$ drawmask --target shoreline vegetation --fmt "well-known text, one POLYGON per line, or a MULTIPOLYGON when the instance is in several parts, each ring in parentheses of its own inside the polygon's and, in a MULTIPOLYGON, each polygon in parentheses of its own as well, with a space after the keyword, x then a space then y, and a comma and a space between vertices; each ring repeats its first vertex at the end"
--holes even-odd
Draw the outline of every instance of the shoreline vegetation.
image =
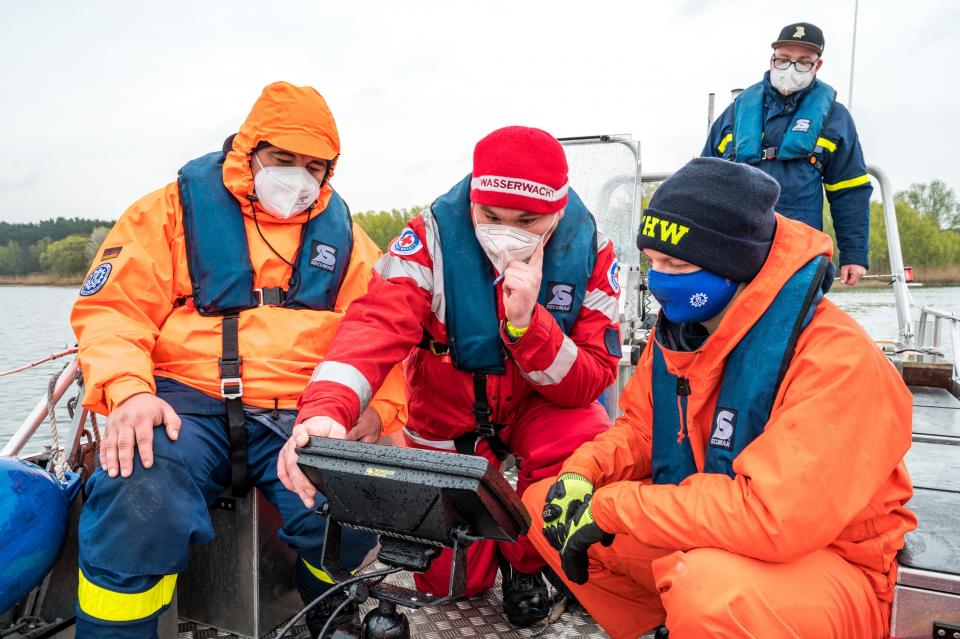
MULTIPOLYGON (((13 276, 0 275, 0 286, 39 286, 62 287, 80 287, 85 277, 84 273, 71 274, 39 273, 32 273, 27 275, 13 276)), ((913 269, 914 281, 928 287, 937 287, 960 286, 960 265, 955 266, 927 268, 917 267, 913 269)), ((877 280, 864 280, 854 288, 868 288, 872 289, 883 288, 890 286, 889 281, 877 280)), ((847 290, 851 288, 837 284, 834 290, 847 290)), ((868 271, 868 275, 876 274, 872 271, 868 271)))
MULTIPOLYGON (((34 223, 16 223, 0 222, 0 286, 79 286, 99 254, 114 221, 63 217, 34 223)), ((895 193, 895 207, 904 264, 913 269, 914 281, 929 286, 960 285, 960 205, 953 190, 937 179, 927 184, 912 184, 909 189, 895 193)), ((423 211, 427 207, 417 206, 408 209, 358 212, 351 217, 383 251, 401 232, 406 222, 423 211)), ((886 231, 881 203, 873 201, 870 206, 870 275, 890 274, 886 231)), ((824 201, 824 232, 836 241, 829 205, 824 201)), ((889 286, 889 281, 879 278, 862 281, 859 286, 873 288, 889 286)), ((642 202, 645 206, 658 184, 644 184, 642 202)))

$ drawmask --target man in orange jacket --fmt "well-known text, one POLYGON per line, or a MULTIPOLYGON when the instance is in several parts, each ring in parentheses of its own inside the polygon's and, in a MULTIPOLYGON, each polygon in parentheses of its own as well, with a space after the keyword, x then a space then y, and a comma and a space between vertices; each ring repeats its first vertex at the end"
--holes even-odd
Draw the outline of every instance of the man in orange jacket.
MULTIPOLYGON (((220 150, 185 164, 177 181, 143 198, 125 212, 106 239, 83 286, 72 316, 86 388, 84 406, 108 417, 100 453, 101 466, 87 483, 88 499, 81 516, 77 637, 155 637, 158 615, 169 605, 178 574, 186 568, 189 545, 214 537, 207 508, 229 486, 240 496, 255 484, 278 509, 284 522, 280 537, 299 552, 296 581, 304 600, 313 600, 331 581, 319 568, 325 521, 278 482, 275 461, 295 422, 297 399, 318 359, 323 359, 349 303, 365 293, 379 250, 351 219, 347 206, 329 184, 341 148, 336 126, 324 99, 312 88, 277 83, 267 86, 239 130, 220 150)), ((372 401, 351 436, 374 442, 382 430, 398 429, 406 420, 406 405, 399 371, 372 401)), ((342 562, 354 569, 376 542, 372 535, 352 531, 345 540, 342 562)), ((328 604, 308 618, 315 632, 332 608, 328 604)), ((346 609, 338 621, 356 623, 355 610, 346 609)))
POLYGON ((828 236, 772 212, 780 190, 775 181, 754 168, 717 159, 695 159, 662 184, 644 212, 637 243, 650 261, 649 288, 663 306, 653 335, 621 399, 622 416, 612 428, 572 454, 557 477, 533 485, 523 497, 534 516, 530 540, 564 576, 578 599, 614 639, 635 637, 665 621, 670 637, 833 637, 875 639, 886 637, 895 580, 895 555, 916 519, 904 506, 913 491, 902 459, 911 442, 911 396, 895 369, 850 317, 823 296, 834 277, 828 236))

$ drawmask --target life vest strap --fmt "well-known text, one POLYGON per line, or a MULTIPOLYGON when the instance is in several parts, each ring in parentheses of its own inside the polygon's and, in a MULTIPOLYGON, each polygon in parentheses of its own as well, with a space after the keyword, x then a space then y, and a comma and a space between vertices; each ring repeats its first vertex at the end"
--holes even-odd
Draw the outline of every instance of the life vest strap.
POLYGON ((222 325, 222 353, 218 362, 221 381, 221 396, 225 402, 227 413, 227 425, 230 444, 231 474, 231 492, 234 497, 242 497, 246 495, 250 487, 247 471, 247 438, 244 426, 246 420, 243 408, 242 359, 239 354, 239 312, 223 316, 222 325))

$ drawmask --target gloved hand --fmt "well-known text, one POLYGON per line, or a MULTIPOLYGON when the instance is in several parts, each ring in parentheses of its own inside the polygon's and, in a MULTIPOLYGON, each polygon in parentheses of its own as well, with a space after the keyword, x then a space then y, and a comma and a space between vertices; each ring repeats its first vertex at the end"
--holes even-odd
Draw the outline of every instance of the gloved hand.
POLYGON ((542 513, 544 523, 543 534, 551 545, 558 551, 562 549, 564 540, 563 535, 569 516, 583 500, 585 496, 591 494, 594 488, 591 482, 581 475, 574 473, 564 473, 558 477, 558 481, 552 485, 546 496, 546 502, 542 513))
POLYGON ((590 502, 592 495, 587 495, 569 519, 565 530, 565 541, 561 553, 561 565, 566 576, 573 582, 577 584, 585 584, 588 579, 588 561, 587 552, 590 546, 598 542, 605 546, 610 546, 614 540, 614 535, 603 531, 594 521, 590 502))

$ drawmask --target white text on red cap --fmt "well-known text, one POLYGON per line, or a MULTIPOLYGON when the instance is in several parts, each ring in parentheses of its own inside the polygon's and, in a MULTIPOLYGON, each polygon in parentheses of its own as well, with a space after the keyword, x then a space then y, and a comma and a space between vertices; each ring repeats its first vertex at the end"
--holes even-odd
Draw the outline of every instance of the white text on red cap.
POLYGON ((471 188, 483 191, 496 192, 529 197, 550 202, 555 202, 566 196, 568 188, 567 183, 558 189, 535 182, 518 178, 511 178, 500 176, 478 176, 471 179, 471 188))

